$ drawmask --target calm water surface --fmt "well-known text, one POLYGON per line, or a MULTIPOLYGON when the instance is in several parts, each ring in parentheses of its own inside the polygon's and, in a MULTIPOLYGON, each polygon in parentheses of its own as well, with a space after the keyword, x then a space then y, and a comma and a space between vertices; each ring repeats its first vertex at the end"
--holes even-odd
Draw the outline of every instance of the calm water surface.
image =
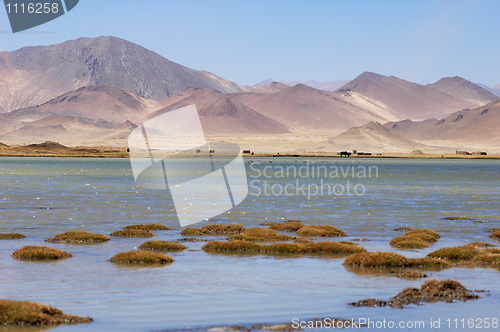
MULTIPOLYGON (((145 331, 203 326, 291 322, 292 318, 306 319, 324 317, 349 319, 362 317, 374 320, 423 320, 430 331, 429 319, 500 318, 500 271, 493 269, 456 268, 430 272, 432 278, 458 280, 469 289, 490 290, 480 300, 463 303, 422 305, 402 310, 383 308, 349 308, 346 303, 370 297, 387 300, 406 287, 419 287, 423 281, 400 280, 386 271, 348 270, 342 266, 343 258, 234 255, 208 254, 202 251, 187 251, 169 254, 176 260, 172 265, 158 268, 116 266, 108 261, 115 253, 136 249, 144 239, 114 239, 107 243, 95 245, 48 244, 43 241, 63 231, 80 230, 108 234, 129 224, 159 222, 176 229, 157 233, 156 240, 173 240, 181 238, 174 207, 167 191, 139 189, 135 185, 127 159, 0 158, 0 232, 19 232, 27 235, 25 240, 0 241, 0 298, 35 301, 61 308, 67 313, 93 317, 95 321, 89 325, 56 327, 54 331, 145 331), (46 245, 71 252, 73 258, 53 263, 18 262, 9 255, 24 245, 46 245)), ((364 195, 271 196, 256 195, 256 187, 243 203, 226 213, 199 224, 224 223, 258 227, 260 223, 288 219, 300 219, 309 224, 327 224, 342 228, 350 237, 339 239, 367 238, 372 241, 359 243, 370 251, 397 251, 409 257, 422 257, 435 249, 479 241, 489 241, 487 229, 500 227, 500 160, 343 159, 302 159, 246 159, 250 179, 267 180, 270 185, 294 184, 297 179, 278 177, 279 166, 300 166, 378 167, 378 178, 349 178, 352 184, 362 184, 366 190, 364 195), (403 226, 434 229, 443 236, 439 242, 424 250, 400 251, 389 246, 389 240, 402 234, 391 230, 403 226), (445 216, 467 216, 474 220, 444 221, 445 216), (267 166, 271 178, 257 177, 267 166)), ((306 184, 345 183, 346 179, 310 177, 299 181, 306 184)), ((204 243, 188 243, 189 250, 199 250, 204 243)))

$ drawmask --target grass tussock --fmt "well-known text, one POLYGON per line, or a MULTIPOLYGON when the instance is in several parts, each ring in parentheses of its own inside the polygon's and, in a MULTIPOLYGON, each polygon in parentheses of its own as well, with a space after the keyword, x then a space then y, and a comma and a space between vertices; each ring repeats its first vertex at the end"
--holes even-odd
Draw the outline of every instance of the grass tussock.
POLYGON ((393 231, 407 232, 413 230, 413 228, 409 227, 401 227, 399 228, 393 229, 393 231))
POLYGON ((493 238, 500 239, 500 230, 496 230, 498 231, 493 232, 488 236, 491 238, 493 238))
POLYGON ((68 258, 72 257, 72 254, 61 250, 48 247, 38 246, 27 246, 15 251, 12 255, 13 258, 21 260, 35 260, 40 261, 59 260, 68 258))
POLYGON ((442 219, 449 220, 473 220, 466 216, 449 216, 451 217, 446 217, 442 219))
POLYGON ((425 241, 432 242, 436 242, 440 239, 441 235, 437 232, 431 229, 415 229, 407 232, 405 235, 412 236, 417 236, 423 239, 424 239, 428 238, 424 235, 432 236, 431 237, 435 239, 435 240, 430 239, 425 241))
POLYGON ((146 230, 150 231, 159 230, 171 230, 172 228, 159 224, 153 223, 152 224, 148 224, 140 225, 141 224, 134 225, 130 225, 125 227, 124 229, 127 230, 146 230))
POLYGON ((429 247, 429 244, 421 239, 417 237, 407 236, 403 236, 391 240, 390 243, 391 246, 396 248, 409 249, 421 249, 429 247))
POLYGON ((25 238, 26 236, 22 234, 14 233, 0 233, 0 240, 20 239, 25 238))
POLYGON ((357 245, 352 245, 335 242, 301 243, 280 243, 265 245, 260 245, 252 242, 236 240, 238 241, 212 241, 206 244, 202 249, 207 252, 241 252, 260 253, 283 254, 348 254, 364 252, 367 250, 357 245))
POLYGON ((481 248, 496 247, 497 245, 484 242, 473 242, 466 245, 467 246, 471 246, 477 248, 481 248))
POLYGON ((401 271, 403 272, 398 272, 396 276, 399 278, 404 279, 414 279, 427 278, 428 276, 428 275, 422 272, 414 271, 405 271, 407 272, 401 271))
POLYGON ((285 222, 281 223, 274 223, 268 227, 272 230, 277 231, 297 232, 299 229, 305 226, 303 223, 299 222, 285 222))
POLYGON ((232 240, 236 240, 257 242, 274 241, 289 241, 295 239, 295 237, 280 234, 275 231, 271 229, 263 228, 252 228, 245 230, 243 234, 232 235, 227 239, 232 240))
POLYGON ((486 264, 500 265, 500 254, 482 253, 473 258, 473 261, 476 262, 480 262, 486 264))
POLYGON ((457 281, 449 280, 439 281, 434 279, 426 282, 419 289, 411 287, 405 289, 389 301, 390 306, 396 308, 403 308, 404 305, 415 304, 445 302, 450 303, 458 300, 463 301, 477 299, 480 297, 474 294, 469 294, 467 289, 457 281))
POLYGON ((448 260, 463 261, 471 261, 475 257, 480 254, 480 250, 475 248, 476 247, 465 245, 467 246, 460 246, 456 247, 444 248, 437 250, 428 254, 427 257, 432 258, 436 258, 448 260))
POLYGON ((22 325, 36 326, 45 325, 76 324, 85 323, 89 323, 93 321, 90 317, 80 317, 72 315, 67 315, 62 311, 53 307, 28 301, 20 301, 0 300, 0 325, 13 325, 17 326, 22 325))
POLYGON ((401 255, 391 252, 364 252, 360 253, 354 254, 345 259, 344 266, 353 267, 385 268, 421 267, 448 267, 451 265, 443 260, 428 258, 407 258, 401 255))
POLYGON ((55 243, 97 243, 109 241, 111 240, 108 236, 81 231, 71 231, 65 233, 59 234, 52 238, 45 240, 46 242, 55 243))
POLYGON ((181 251, 187 249, 187 247, 181 244, 172 242, 164 241, 149 241, 144 243, 138 248, 140 249, 145 250, 166 251, 164 252, 171 251, 181 251))
POLYGON ((305 226, 301 228, 297 231, 297 235, 301 236, 310 237, 332 237, 349 236, 338 228, 332 226, 326 225, 313 225, 311 226, 305 226))
POLYGON ((184 236, 209 236, 226 235, 230 235, 241 234, 245 232, 246 228, 240 225, 230 225, 216 224, 213 224, 202 227, 201 229, 193 228, 187 228, 183 230, 180 234, 184 236))
POLYGON ((111 262, 115 263, 130 264, 153 265, 160 265, 171 264, 174 260, 170 257, 164 254, 160 253, 143 250, 136 250, 117 254, 111 258, 111 262))
POLYGON ((113 232, 109 235, 111 236, 118 237, 139 238, 148 238, 153 237, 156 235, 155 234, 146 230, 121 230, 113 232))

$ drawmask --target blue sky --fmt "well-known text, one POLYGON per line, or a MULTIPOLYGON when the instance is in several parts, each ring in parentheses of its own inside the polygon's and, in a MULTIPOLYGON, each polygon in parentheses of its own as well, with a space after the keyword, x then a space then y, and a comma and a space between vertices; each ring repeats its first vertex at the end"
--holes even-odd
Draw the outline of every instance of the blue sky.
POLYGON ((385 75, 391 75, 422 84, 432 83, 442 77, 459 75, 474 82, 490 86, 500 84, 500 44, 498 40, 500 29, 500 0, 450 1, 338 1, 302 0, 233 1, 101 0, 80 0, 79 4, 69 13, 53 21, 24 32, 12 35, 5 10, 0 10, 0 51, 11 51, 25 46, 48 45, 76 38, 110 35, 126 39, 158 53, 170 60, 198 70, 205 70, 244 85, 253 84, 268 78, 290 81, 352 79, 364 71, 370 71, 385 75))

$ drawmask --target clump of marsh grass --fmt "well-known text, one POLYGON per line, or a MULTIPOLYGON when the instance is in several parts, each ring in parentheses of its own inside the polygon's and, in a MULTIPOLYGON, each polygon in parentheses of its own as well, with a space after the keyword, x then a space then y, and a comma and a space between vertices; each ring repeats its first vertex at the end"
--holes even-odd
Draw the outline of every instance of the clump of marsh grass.
POLYGON ((448 216, 450 217, 446 217, 442 219, 449 220, 473 220, 466 216, 448 216))
POLYGON ((216 224, 213 224, 202 227, 201 229, 193 228, 186 228, 179 233, 184 236, 206 236, 227 235, 241 234, 247 229, 240 225, 230 225, 216 224))
POLYGON ((344 262, 344 266, 353 267, 383 268, 394 268, 417 267, 449 267, 450 264, 442 260, 430 258, 407 258, 401 255, 391 252, 363 252, 354 254, 346 258, 344 262))
POLYGON ((135 230, 122 230, 116 231, 110 234, 110 236, 117 237, 140 238, 148 238, 153 237, 156 235, 155 234, 146 230, 137 230, 133 229, 135 230))
POLYGON ((20 239, 25 238, 26 236, 22 234, 14 233, 0 233, 0 240, 20 239))
POLYGON ((481 251, 472 246, 467 245, 465 246, 460 246, 447 248, 443 248, 435 251, 428 254, 427 257, 432 258, 437 258, 446 260, 465 261, 470 261, 481 253, 481 251))
POLYGON ((295 237, 280 234, 275 231, 271 229, 263 228, 251 228, 246 230, 241 234, 233 235, 228 238, 230 240, 237 240, 257 242, 274 241, 287 241, 295 239, 295 237))
POLYGON ((201 248, 207 252, 225 252, 229 253, 234 252, 264 253, 279 254, 348 254, 364 252, 367 251, 358 245, 345 244, 338 242, 299 243, 279 243, 264 245, 260 245, 252 242, 235 240, 236 241, 211 241, 201 248))
POLYGON ((13 258, 21 260, 33 260, 42 261, 59 260, 68 258, 72 257, 72 254, 61 250, 48 247, 38 246, 27 246, 17 250, 12 254, 13 258))
POLYGON ((283 222, 281 223, 274 223, 268 227, 272 230, 277 231, 297 232, 299 229, 305 226, 302 222, 283 222))
POLYGON ((397 231, 406 232, 413 230, 413 228, 409 227, 402 227, 394 229, 393 230, 393 231, 397 231))
POLYGON ((497 245, 484 242, 473 242, 466 245, 467 246, 471 246, 477 248, 481 248, 496 247, 497 245))
POLYGON ((364 238, 355 238, 350 241, 371 241, 370 239, 364 238))
POLYGON ((400 237, 391 240, 390 245, 397 248, 408 249, 420 249, 429 247, 430 243, 437 242, 441 236, 438 233, 430 229, 415 229, 409 231, 404 235, 400 237))
POLYGON ((123 228, 126 230, 146 230, 150 231, 159 230, 171 230, 172 228, 159 224, 155 223, 151 223, 153 224, 148 224, 140 225, 142 224, 130 225, 123 228))
POLYGON ((53 243, 96 243, 110 241, 110 239, 108 236, 81 231, 71 231, 65 233, 59 234, 52 238, 45 240, 46 242, 53 243))
POLYGON ((111 258, 111 262, 116 263, 129 264, 152 265, 160 265, 171 264, 174 260, 170 257, 164 254, 160 253, 143 250, 135 250, 137 251, 132 251, 120 253, 115 255, 111 258))
POLYGON ((93 321, 92 318, 86 317, 80 317, 72 315, 67 315, 62 311, 53 307, 28 301, 22 301, 0 300, 0 325, 13 326, 20 326, 24 325, 33 326, 58 325, 63 324, 72 324, 89 323, 93 321))
POLYGON ((496 265, 500 265, 500 254, 483 253, 476 256, 472 259, 474 262, 478 262, 486 264, 496 265))
POLYGON ((412 279, 427 278, 428 276, 428 275, 422 272, 414 271, 400 271, 402 272, 398 272, 396 276, 399 278, 404 279, 412 279))
POLYGON ((496 230, 496 231, 491 233, 489 236, 491 238, 493 238, 500 239, 500 230, 496 230))
POLYGON ((172 242, 164 241, 149 241, 144 243, 138 248, 140 249, 145 250, 166 251, 164 252, 171 251, 181 251, 187 249, 187 247, 181 244, 172 242))
POLYGON ((297 231, 297 235, 301 236, 310 237, 332 237, 349 236, 338 228, 328 225, 312 225, 310 226, 305 226, 301 228, 297 231))

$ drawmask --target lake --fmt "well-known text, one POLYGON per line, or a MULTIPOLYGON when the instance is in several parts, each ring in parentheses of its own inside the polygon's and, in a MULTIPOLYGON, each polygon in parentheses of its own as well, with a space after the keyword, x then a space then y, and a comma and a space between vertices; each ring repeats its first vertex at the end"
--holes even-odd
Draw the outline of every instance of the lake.
MULTIPOLYGON (((388 300, 407 287, 419 287, 425 280, 402 280, 389 271, 345 269, 342 257, 311 256, 235 255, 211 254, 199 250, 206 242, 184 242, 189 250, 169 254, 176 262, 164 267, 125 267, 112 264, 109 259, 117 253, 136 249, 145 239, 113 238, 110 242, 93 245, 46 244, 44 240, 64 231, 79 230, 107 234, 131 224, 159 222, 175 229, 170 231, 156 231, 154 240, 174 240, 182 238, 174 206, 167 190, 144 190, 136 186, 128 159, 54 158, 0 158, 0 232, 17 232, 26 235, 26 239, 0 241, 0 298, 33 301, 54 306, 72 314, 95 318, 91 325, 60 326, 53 331, 139 331, 266 323, 291 323, 294 317, 303 320, 326 317, 346 319, 425 321, 427 331, 431 319, 441 319, 441 328, 447 329, 446 319, 500 318, 500 271, 490 268, 452 268, 440 271, 430 271, 431 278, 457 280, 470 290, 487 290, 479 300, 456 303, 441 303, 416 306, 402 310, 387 308, 351 308, 346 303, 368 298, 388 300), (11 258, 12 252, 26 245, 45 245, 71 252, 74 257, 58 262, 24 262, 11 258)), ((498 244, 497 240, 489 239, 487 229, 500 228, 500 160, 296 158, 245 158, 250 192, 246 199, 232 210, 194 225, 198 227, 213 223, 238 224, 248 227, 258 227, 265 222, 299 219, 308 224, 334 225, 350 235, 335 241, 363 238, 371 239, 358 243, 369 251, 394 251, 409 257, 421 257, 437 249, 478 241, 498 244), (398 250, 388 245, 390 240, 403 234, 392 230, 404 226, 416 228, 432 228, 443 236, 438 242, 423 250, 398 250), (444 220, 449 216, 467 216, 472 220, 444 220), (327 184, 334 192, 314 192, 327 184), (352 191, 340 193, 348 180, 352 191), (371 175, 359 173, 372 167, 371 175)), ((210 240, 225 237, 205 237, 210 240)))

